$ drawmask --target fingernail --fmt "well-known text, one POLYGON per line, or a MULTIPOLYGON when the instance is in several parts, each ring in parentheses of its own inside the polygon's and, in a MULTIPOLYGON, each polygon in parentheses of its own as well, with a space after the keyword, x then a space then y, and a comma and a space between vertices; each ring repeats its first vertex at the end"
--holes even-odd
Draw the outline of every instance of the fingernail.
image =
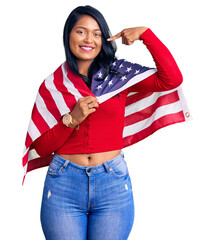
POLYGON ((110 38, 108 38, 107 41, 110 41, 110 38))

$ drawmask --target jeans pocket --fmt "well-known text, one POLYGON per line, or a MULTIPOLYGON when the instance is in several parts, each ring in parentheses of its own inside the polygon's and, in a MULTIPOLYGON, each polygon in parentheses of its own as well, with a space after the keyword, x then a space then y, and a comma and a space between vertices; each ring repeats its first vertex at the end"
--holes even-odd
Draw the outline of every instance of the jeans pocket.
POLYGON ((48 169, 47 173, 50 175, 55 176, 61 175, 60 174, 65 171, 64 167, 64 163, 63 163, 59 161, 56 160, 58 159, 53 158, 53 159, 50 164, 48 168, 48 169))
POLYGON ((120 159, 122 160, 120 161, 114 165, 112 167, 111 165, 110 171, 114 177, 118 178, 125 177, 129 173, 127 164, 125 160, 124 159, 120 159))

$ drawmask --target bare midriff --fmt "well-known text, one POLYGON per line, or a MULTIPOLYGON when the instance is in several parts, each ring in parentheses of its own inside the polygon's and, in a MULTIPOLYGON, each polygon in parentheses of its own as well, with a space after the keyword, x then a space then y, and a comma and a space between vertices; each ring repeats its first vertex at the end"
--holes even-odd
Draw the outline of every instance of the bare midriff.
POLYGON ((119 155, 121 151, 121 149, 117 150, 96 153, 82 154, 57 154, 63 158, 68 160, 76 164, 88 167, 90 166, 94 166, 99 165, 112 159, 119 155))

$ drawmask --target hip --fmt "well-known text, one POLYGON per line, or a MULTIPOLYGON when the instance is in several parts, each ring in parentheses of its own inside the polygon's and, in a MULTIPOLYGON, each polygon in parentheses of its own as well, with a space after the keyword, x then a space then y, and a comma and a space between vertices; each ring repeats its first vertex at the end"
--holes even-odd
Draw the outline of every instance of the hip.
POLYGON ((45 202, 50 195, 55 196, 54 199, 59 199, 58 203, 59 207, 64 203, 70 204, 74 204, 78 206, 82 206, 83 210, 88 210, 92 207, 102 207, 105 202, 114 204, 110 207, 113 208, 125 204, 129 204, 133 202, 132 186, 127 164, 124 157, 124 153, 120 152, 116 157, 99 165, 86 167, 71 162, 63 158, 58 155, 54 155, 53 159, 49 166, 45 182, 44 190, 45 202))

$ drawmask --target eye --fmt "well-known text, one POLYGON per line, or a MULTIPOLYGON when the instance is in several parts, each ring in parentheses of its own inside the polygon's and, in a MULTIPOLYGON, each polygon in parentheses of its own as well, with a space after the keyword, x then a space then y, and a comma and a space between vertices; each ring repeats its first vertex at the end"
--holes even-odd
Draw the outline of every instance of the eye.
POLYGON ((80 34, 85 34, 85 32, 81 30, 80 30, 76 32, 80 34))
POLYGON ((101 37, 101 34, 99 33, 94 33, 95 37, 101 37))

